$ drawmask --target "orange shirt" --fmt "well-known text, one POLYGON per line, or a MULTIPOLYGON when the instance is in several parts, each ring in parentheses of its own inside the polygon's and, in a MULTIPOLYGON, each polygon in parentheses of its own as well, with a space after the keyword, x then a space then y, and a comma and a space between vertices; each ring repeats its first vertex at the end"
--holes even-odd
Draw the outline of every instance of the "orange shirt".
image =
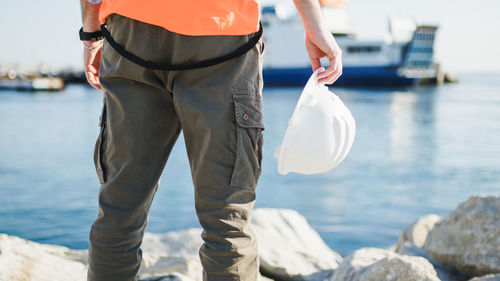
POLYGON ((139 21, 159 26, 176 33, 195 36, 210 35, 246 35, 258 31, 259 27, 259 5, 258 0, 102 0, 99 16, 101 23, 105 22, 107 16, 113 13, 119 14, 139 21))

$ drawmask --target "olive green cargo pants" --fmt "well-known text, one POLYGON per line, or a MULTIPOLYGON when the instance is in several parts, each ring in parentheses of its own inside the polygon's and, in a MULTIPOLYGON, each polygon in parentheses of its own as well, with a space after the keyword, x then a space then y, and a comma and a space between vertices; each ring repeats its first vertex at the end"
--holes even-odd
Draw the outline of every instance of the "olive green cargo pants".
MULTIPOLYGON (((240 280, 257 280, 259 264, 255 238, 249 223, 255 200, 255 188, 261 171, 263 118, 262 113, 262 62, 263 42, 259 43, 244 56, 209 67, 183 71, 159 71, 143 68, 122 57, 105 43, 103 49, 100 73, 100 82, 105 90, 103 110, 100 123, 101 131, 96 144, 94 158, 100 182, 98 217, 92 225, 90 235, 88 281, 133 281, 140 266, 142 253, 140 247, 147 221, 149 208, 157 188, 160 176, 179 133, 183 130, 195 191, 195 208, 203 230, 202 237, 204 241, 199 253, 203 269, 203 279, 211 281, 240 280)), ((150 61, 173 64, 190 63, 227 54, 248 40, 248 36, 208 36, 196 37, 179 35, 158 27, 115 15, 108 17, 108 27, 114 39, 135 55, 150 61)))

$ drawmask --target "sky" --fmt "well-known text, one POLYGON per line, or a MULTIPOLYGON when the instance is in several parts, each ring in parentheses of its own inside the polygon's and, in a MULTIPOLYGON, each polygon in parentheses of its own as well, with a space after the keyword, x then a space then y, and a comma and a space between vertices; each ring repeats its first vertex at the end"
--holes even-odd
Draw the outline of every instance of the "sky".
MULTIPOLYGON (((387 17, 392 15, 417 19, 421 23, 436 24, 440 26, 436 44, 436 57, 445 71, 458 72, 500 72, 500 0, 494 0, 353 0, 347 0, 348 4, 346 8, 351 21, 356 25, 359 36, 367 38, 383 38, 387 28, 387 17)), ((82 45, 78 38, 78 31, 81 26, 79 0, 18 0, 12 1, 2 0, 0 7, 0 33, 2 39, 0 45, 0 63, 21 63, 30 65, 45 63, 56 69, 69 67, 78 68, 82 66, 82 45)))

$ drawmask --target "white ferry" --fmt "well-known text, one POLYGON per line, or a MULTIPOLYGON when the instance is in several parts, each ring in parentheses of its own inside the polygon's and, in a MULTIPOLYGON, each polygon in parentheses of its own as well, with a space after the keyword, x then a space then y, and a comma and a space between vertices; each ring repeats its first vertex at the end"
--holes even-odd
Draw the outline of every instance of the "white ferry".
MULTIPOLYGON (((337 86, 412 86, 423 80, 435 79, 439 73, 438 66, 434 61, 434 40, 437 26, 431 25, 417 25, 414 21, 390 18, 388 36, 380 40, 363 40, 357 37, 355 27, 349 23, 345 9, 346 3, 342 0, 321 0, 321 5, 323 14, 329 28, 343 52, 343 74, 335 84, 337 86)), ((299 14, 291 7, 285 3, 272 3, 263 1, 261 9, 261 19, 264 30, 264 38, 266 46, 263 75, 266 86, 287 86, 304 85, 312 71, 304 44, 304 31, 299 14)))

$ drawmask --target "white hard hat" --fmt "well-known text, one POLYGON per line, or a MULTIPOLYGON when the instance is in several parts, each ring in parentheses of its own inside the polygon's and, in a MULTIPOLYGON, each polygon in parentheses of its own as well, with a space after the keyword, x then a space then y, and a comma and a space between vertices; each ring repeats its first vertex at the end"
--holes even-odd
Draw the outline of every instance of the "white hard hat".
POLYGON ((329 91, 325 85, 318 84, 317 74, 324 69, 320 68, 313 73, 303 90, 284 136, 282 144, 275 152, 275 156, 278 160, 278 173, 285 174, 292 172, 306 174, 322 173, 334 168, 341 163, 351 149, 354 139, 356 127, 354 119, 350 111, 344 104, 337 95, 329 91))

